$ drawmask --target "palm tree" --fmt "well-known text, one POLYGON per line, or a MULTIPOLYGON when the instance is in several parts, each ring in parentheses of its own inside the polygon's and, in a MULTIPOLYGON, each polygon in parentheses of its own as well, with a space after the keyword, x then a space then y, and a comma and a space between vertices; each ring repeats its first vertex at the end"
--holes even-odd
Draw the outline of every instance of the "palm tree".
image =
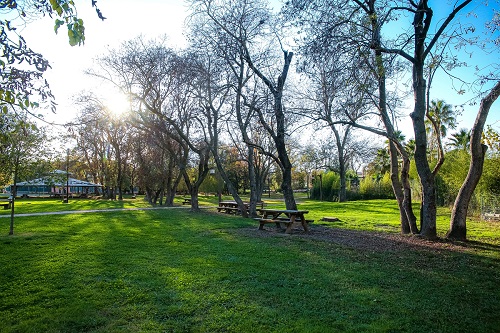
POLYGON ((456 115, 451 105, 446 104, 444 100, 433 100, 430 104, 427 116, 426 124, 429 132, 441 137, 445 137, 447 133, 447 128, 456 129, 456 115), (434 122, 436 126, 432 126, 434 122))
POLYGON ((456 125, 455 113, 452 106, 446 103, 442 100, 433 101, 432 100, 427 111, 426 128, 428 135, 428 147, 431 159, 435 157, 438 159, 435 167, 437 171, 444 161, 444 152, 442 140, 446 135, 448 127, 454 129, 456 125))
POLYGON ((405 149, 410 159, 414 157, 415 147, 415 141, 414 139, 410 139, 405 145, 405 149))
POLYGON ((375 160, 375 167, 377 171, 381 174, 384 174, 390 171, 390 156, 388 150, 384 148, 382 148, 377 150, 377 154, 375 160))
POLYGON ((461 149, 464 150, 468 150, 470 145, 470 131, 464 128, 462 128, 458 132, 451 134, 450 142, 451 143, 447 144, 455 150, 461 149))

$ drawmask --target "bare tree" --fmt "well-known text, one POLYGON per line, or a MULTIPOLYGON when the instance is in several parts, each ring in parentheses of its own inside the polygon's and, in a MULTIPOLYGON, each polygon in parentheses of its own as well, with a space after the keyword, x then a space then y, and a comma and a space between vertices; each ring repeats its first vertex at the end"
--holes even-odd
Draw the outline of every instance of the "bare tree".
POLYGON ((282 67, 278 69, 272 66, 268 58, 272 53, 269 48, 265 51, 254 48, 258 43, 274 39, 270 10, 261 2, 244 0, 227 3, 220 3, 208 0, 192 0, 191 5, 193 13, 193 18, 210 21, 223 31, 233 44, 239 46, 235 49, 242 54, 242 59, 267 88, 273 99, 273 106, 272 111, 275 122, 271 124, 267 121, 262 109, 255 106, 254 111, 258 113, 261 124, 273 139, 277 152, 277 162, 281 169, 283 174, 282 188, 287 209, 296 209, 296 203, 293 195, 292 182, 292 165, 287 151, 286 140, 286 117, 283 105, 283 92, 293 56, 293 52, 282 50, 282 67), (271 77, 274 73, 278 76, 275 80, 271 77))
MULTIPOLYGON (((430 106, 430 85, 437 68, 442 69, 447 73, 449 69, 461 64, 454 53, 451 44, 460 47, 473 41, 465 39, 464 33, 473 31, 461 25, 457 17, 461 13, 471 4, 472 0, 456 1, 449 5, 437 22, 433 11, 427 0, 397 2, 381 0, 360 0, 329 2, 318 0, 313 5, 329 9, 326 13, 333 16, 335 24, 329 26, 325 31, 331 35, 335 35, 340 31, 339 26, 348 25, 354 33, 357 27, 363 27, 372 37, 360 39, 373 50, 375 61, 371 63, 377 74, 381 89, 388 67, 382 62, 384 58, 399 57, 412 67, 412 85, 414 97, 414 107, 411 116, 415 138, 415 163, 422 189, 422 199, 420 219, 421 226, 420 235, 430 238, 436 237, 436 211, 435 178, 441 163, 433 165, 429 162, 427 153, 428 141, 425 124, 430 106), (393 32, 382 40, 382 27, 392 20, 400 21, 401 32, 393 32), (411 17, 406 22, 404 17, 411 17), (362 23, 369 22, 369 26, 362 23)), ((406 192, 405 178, 403 172, 406 163, 403 151, 386 126, 388 136, 395 144, 404 161, 401 176, 403 188, 406 192)), ((298 0, 290 2, 300 8, 308 7, 305 2, 298 0)), ((379 89, 380 103, 384 100, 383 90, 379 89)), ((379 109, 383 110, 383 105, 379 103, 379 109)))
POLYGON ((364 70, 357 51, 348 50, 349 46, 338 43, 318 46, 318 41, 314 40, 302 47, 303 55, 299 71, 307 76, 311 89, 305 89, 306 84, 301 84, 299 90, 296 95, 303 106, 298 106, 298 111, 315 121, 320 121, 328 127, 334 136, 337 160, 336 164, 340 179, 339 202, 346 202, 346 177, 348 158, 347 154, 348 143, 353 135, 353 123, 357 123, 371 114, 369 96, 374 88, 369 79, 369 74, 364 70))
POLYGON ((189 82, 195 77, 195 73, 190 72, 186 62, 173 50, 167 47, 163 38, 158 41, 145 41, 140 37, 123 44, 120 49, 109 53, 109 55, 100 59, 101 70, 89 73, 106 80, 113 84, 131 97, 135 104, 136 121, 140 121, 142 126, 151 128, 164 129, 163 134, 170 139, 175 140, 182 148, 182 157, 177 160, 178 166, 191 195, 192 210, 198 210, 198 190, 209 170, 208 163, 211 146, 206 144, 202 122, 199 116, 199 105, 197 105, 189 82), (193 177, 188 172, 192 166, 197 176, 193 177), (190 160, 196 163, 196 167, 190 164, 190 160))
MULTIPOLYGON (((220 135, 224 127, 224 121, 227 120, 231 112, 228 101, 231 96, 231 73, 225 70, 226 61, 217 56, 212 53, 206 52, 202 54, 195 52, 190 52, 185 57, 190 72, 196 73, 194 79, 190 80, 193 96, 198 101, 200 118, 199 122, 204 132, 205 142, 210 149, 212 155, 220 175, 227 187, 233 198, 237 203, 243 217, 247 217, 247 210, 238 192, 237 186, 230 180, 223 166, 223 162, 219 153, 220 135)), ((205 35, 203 30, 197 30, 201 37, 205 35)), ((195 44, 197 49, 201 44, 195 44)))
MULTIPOLYGON (((309 2, 297 0, 290 3, 285 13, 292 16, 302 25, 307 33, 306 44, 304 48, 308 51, 311 67, 331 61, 333 66, 329 66, 328 79, 320 81, 330 83, 324 86, 322 95, 334 99, 341 99, 341 105, 353 104, 355 112, 350 114, 349 108, 340 107, 331 117, 332 112, 327 108, 320 118, 326 120, 331 128, 337 124, 348 124, 390 138, 389 151, 391 155, 391 179, 394 193, 397 199, 400 210, 401 229, 403 233, 417 232, 416 219, 412 210, 409 177, 409 158, 401 143, 396 138, 393 120, 395 114, 388 104, 388 94, 386 86, 387 74, 393 68, 393 59, 383 59, 381 33, 381 27, 388 14, 376 12, 375 1, 345 1, 331 2, 319 1, 309 2), (385 128, 381 129, 362 123, 374 114, 359 112, 360 107, 366 106, 365 98, 371 101, 378 111, 378 116, 385 128), (353 96, 353 92, 362 92, 354 95, 355 99, 347 103, 342 96, 353 96), (403 160, 400 176, 399 173, 399 155, 403 160), (336 83, 333 75, 344 79, 336 83), (374 85, 378 93, 374 94, 374 85), (338 65, 343 61, 345 65, 338 65), (374 80, 367 80, 370 76, 374 80)), ((331 100, 323 97, 322 102, 326 106, 331 100)))
POLYGON ((83 159, 93 177, 93 181, 102 184, 105 188, 111 184, 110 176, 111 174, 109 167, 108 152, 109 148, 105 133, 102 124, 104 112, 104 106, 96 96, 89 94, 83 94, 77 97, 76 102, 81 108, 80 112, 76 119, 76 124, 71 125, 72 131, 71 137, 76 140, 76 150, 83 159))

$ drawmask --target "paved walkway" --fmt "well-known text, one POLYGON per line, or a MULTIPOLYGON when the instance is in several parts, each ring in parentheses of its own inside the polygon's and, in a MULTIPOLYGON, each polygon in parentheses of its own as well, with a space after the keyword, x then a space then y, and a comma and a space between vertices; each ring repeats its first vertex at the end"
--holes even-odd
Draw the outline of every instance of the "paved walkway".
MULTIPOLYGON (((191 207, 185 206, 181 206, 167 207, 163 206, 161 207, 155 207, 133 208, 121 208, 107 209, 85 210, 59 211, 55 212, 28 213, 20 214, 15 214, 15 217, 32 216, 54 215, 77 214, 89 213, 102 212, 125 211, 153 210, 164 209, 187 209, 191 207)), ((0 218, 4 218, 9 217, 10 219, 10 214, 3 215, 3 213, 0 218)))

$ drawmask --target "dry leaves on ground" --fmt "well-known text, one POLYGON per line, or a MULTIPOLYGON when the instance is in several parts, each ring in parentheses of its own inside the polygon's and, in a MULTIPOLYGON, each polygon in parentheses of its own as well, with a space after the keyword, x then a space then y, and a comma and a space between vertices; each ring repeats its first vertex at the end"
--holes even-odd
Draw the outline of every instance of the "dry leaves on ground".
POLYGON ((486 249, 500 252, 500 246, 486 243, 472 242, 454 242, 444 239, 439 238, 434 240, 430 240, 414 235, 406 235, 382 232, 361 231, 315 225, 310 227, 310 231, 306 233, 302 230, 296 229, 290 234, 285 234, 284 229, 280 229, 273 227, 268 227, 264 230, 260 230, 256 227, 252 228, 239 229, 238 232, 254 237, 294 237, 310 239, 327 242, 356 249, 371 251, 375 252, 396 251, 404 249, 423 250, 438 252, 444 250, 458 252, 473 252, 486 249))

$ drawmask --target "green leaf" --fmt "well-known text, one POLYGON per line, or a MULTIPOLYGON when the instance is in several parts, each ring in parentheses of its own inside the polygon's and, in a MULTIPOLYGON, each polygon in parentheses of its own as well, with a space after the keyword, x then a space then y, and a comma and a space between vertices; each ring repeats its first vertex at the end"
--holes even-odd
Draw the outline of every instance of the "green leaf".
POLYGON ((56 19, 54 29, 55 33, 57 34, 58 30, 65 22, 62 20, 56 19))
POLYGON ((56 13, 60 16, 62 16, 63 12, 63 10, 59 3, 59 0, 50 0, 50 2, 51 6, 56 13))
POLYGON ((5 104, 5 106, 3 106, 2 111, 5 115, 6 114, 8 113, 8 108, 5 104))
POLYGON ((78 44, 78 40, 75 36, 75 34, 73 30, 69 29, 68 30, 69 44, 72 46, 74 46, 78 44))

